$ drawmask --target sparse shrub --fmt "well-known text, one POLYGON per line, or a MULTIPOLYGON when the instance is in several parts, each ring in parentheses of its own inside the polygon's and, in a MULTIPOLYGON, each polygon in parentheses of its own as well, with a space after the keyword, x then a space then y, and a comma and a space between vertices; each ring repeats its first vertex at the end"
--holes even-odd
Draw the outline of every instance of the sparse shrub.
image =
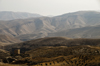
POLYGON ((42 66, 42 64, 40 65, 42 66))
POLYGON ((52 65, 52 63, 49 64, 52 65))
POLYGON ((53 63, 55 64, 54 60, 53 63))
POLYGON ((47 66, 47 63, 44 64, 47 66))

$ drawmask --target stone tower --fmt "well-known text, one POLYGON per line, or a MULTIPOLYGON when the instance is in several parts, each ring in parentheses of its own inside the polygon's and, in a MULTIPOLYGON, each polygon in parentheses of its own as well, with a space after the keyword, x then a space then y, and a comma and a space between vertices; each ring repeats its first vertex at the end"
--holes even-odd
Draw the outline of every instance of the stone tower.
POLYGON ((14 55, 20 55, 20 49, 18 48, 12 48, 11 54, 14 55))

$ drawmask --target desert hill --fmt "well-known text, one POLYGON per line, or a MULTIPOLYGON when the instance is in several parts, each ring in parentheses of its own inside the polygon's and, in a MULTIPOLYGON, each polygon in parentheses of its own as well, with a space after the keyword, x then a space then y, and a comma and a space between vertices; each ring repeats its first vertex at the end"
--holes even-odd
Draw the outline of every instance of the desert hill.
MULTIPOLYGON (((33 18, 29 18, 31 19, 22 19, 16 20, 4 21, 0 21, 0 30, 1 34, 5 34, 17 37, 18 36, 32 34, 40 34, 42 37, 47 36, 47 33, 55 32, 54 27, 55 26, 52 26, 49 22, 45 22, 45 20, 43 21, 41 21, 45 18, 35 18, 37 19, 33 18)), ((35 36, 32 37, 35 38, 35 36)))
POLYGON ((56 16, 56 17, 54 17, 55 19, 53 19, 55 21, 52 24, 55 25, 57 27, 57 30, 59 28, 59 29, 62 29, 63 26, 63 29, 64 29, 64 26, 65 28, 69 29, 69 28, 72 29, 72 28, 80 28, 80 27, 91 26, 92 25, 92 26, 95 26, 95 25, 100 25, 99 18, 100 17, 100 12, 95 12, 95 11, 78 11, 79 12, 67 13, 67 14, 63 14, 64 15, 56 16), (57 18, 59 18, 57 19, 57 18), (57 21, 56 21, 57 20, 57 21))
POLYGON ((7 50, 10 50, 12 48, 18 48, 25 49, 22 51, 25 51, 37 48, 42 47, 50 46, 48 47, 52 46, 50 47, 55 46, 64 46, 68 47, 77 46, 85 45, 96 46, 100 46, 100 39, 72 39, 61 37, 50 37, 48 38, 42 38, 29 41, 18 43, 11 45, 5 46, 6 51, 7 50))
POLYGON ((79 28, 71 29, 57 32, 48 34, 49 37, 58 37, 62 36, 72 38, 100 38, 100 25, 96 25, 98 26, 91 26, 79 28))
POLYGON ((21 42, 21 41, 13 37, 6 35, 1 35, 0 33, 0 47, 3 46, 15 43, 21 42))
POLYGON ((88 55, 92 54, 92 55, 96 54, 95 51, 99 51, 96 53, 99 54, 100 53, 100 49, 90 48, 92 47, 86 46, 82 46, 68 47, 64 46, 61 46, 57 47, 46 47, 34 49, 26 52, 26 54, 32 54, 30 55, 34 58, 43 57, 49 58, 61 56, 75 55, 86 55, 84 54, 88 55))
POLYGON ((8 20, 21 19, 29 18, 36 17, 41 17, 41 15, 37 14, 28 13, 24 12, 17 12, 5 11, 1 11, 0 14, 0 20, 8 20))
MULTIPOLYGON (((7 49, 8 50, 12 48, 21 48, 24 49, 26 51, 26 50, 35 49, 35 48, 43 47, 43 46, 56 46, 57 44, 58 46, 60 45, 63 46, 63 44, 62 43, 66 42, 67 40, 69 40, 69 38, 64 38, 64 37, 39 38, 40 39, 30 40, 30 41, 25 41, 26 42, 16 43, 11 45, 5 46, 5 49, 7 49), (61 44, 62 44, 62 45, 61 44)), ((64 45, 65 46, 65 45, 64 45)))
MULTIPOLYGON (((41 38, 48 36, 49 33, 53 33, 65 30, 79 28, 90 26, 95 26, 100 25, 100 12, 90 11, 78 11, 80 12, 68 13, 66 14, 53 17, 43 17, 35 18, 19 19, 7 21, 0 21, 0 30, 1 34, 5 34, 13 36, 18 38, 19 39, 24 40, 22 41, 34 39, 41 38)), ((94 36, 97 37, 98 39, 98 36, 94 36)), ((81 37, 80 35, 79 37, 81 37)))

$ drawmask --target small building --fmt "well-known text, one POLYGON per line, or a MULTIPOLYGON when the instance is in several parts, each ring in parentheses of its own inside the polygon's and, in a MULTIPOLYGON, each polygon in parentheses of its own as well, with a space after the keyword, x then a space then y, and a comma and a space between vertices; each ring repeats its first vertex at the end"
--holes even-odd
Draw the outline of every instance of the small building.
POLYGON ((20 55, 20 48, 12 48, 11 53, 11 55, 20 55))

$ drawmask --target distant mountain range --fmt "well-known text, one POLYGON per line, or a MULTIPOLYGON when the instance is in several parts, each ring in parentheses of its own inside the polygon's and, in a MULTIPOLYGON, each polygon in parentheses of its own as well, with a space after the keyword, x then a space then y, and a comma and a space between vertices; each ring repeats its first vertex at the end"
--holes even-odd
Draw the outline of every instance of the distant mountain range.
POLYGON ((41 15, 37 14, 30 13, 22 12, 17 12, 5 11, 1 11, 0 14, 0 20, 8 20, 21 19, 29 18, 36 17, 41 17, 41 15))
POLYGON ((99 30, 100 26, 99 27, 100 23, 100 12, 90 11, 78 11, 80 12, 69 13, 53 17, 42 17, 34 18, 30 17, 32 18, 22 19, 20 17, 20 19, 5 21, 0 21, 0 33, 2 34, 6 34, 12 36, 13 36, 24 41, 33 39, 46 37, 57 36, 65 36, 71 38, 100 38, 99 34, 100 32, 100 28, 99 30))

